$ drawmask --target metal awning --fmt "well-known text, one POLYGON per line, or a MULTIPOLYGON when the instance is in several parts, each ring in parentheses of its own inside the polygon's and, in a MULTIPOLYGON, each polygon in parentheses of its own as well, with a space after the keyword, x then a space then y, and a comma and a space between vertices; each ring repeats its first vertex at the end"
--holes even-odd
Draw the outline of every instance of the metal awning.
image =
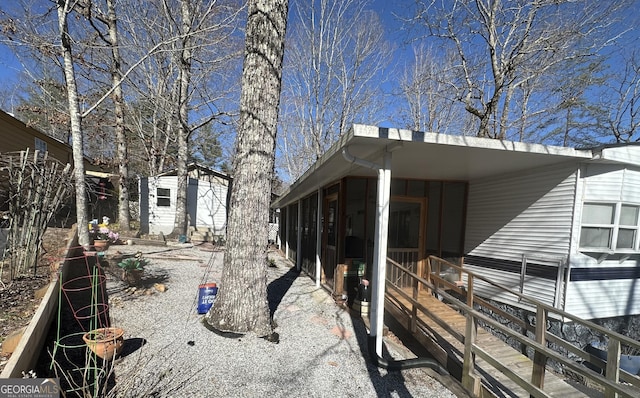
POLYGON ((355 125, 337 142, 274 203, 273 207, 283 207, 309 195, 319 188, 346 176, 359 176, 376 177, 376 171, 349 162, 341 153, 345 147, 352 156, 375 163, 381 164, 385 148, 392 151, 392 178, 423 179, 457 181, 471 181, 486 177, 516 172, 539 167, 575 161, 592 159, 592 150, 581 150, 570 148, 483 138, 419 132, 408 130, 362 125, 355 125))

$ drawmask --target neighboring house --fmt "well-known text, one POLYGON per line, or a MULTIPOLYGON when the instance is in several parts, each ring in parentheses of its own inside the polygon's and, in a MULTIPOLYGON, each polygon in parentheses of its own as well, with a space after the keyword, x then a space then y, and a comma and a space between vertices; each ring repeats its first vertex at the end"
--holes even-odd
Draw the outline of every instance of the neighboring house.
MULTIPOLYGON (((232 178, 224 173, 193 163, 188 165, 188 171, 189 179, 187 197, 187 206, 189 226, 196 230, 203 231, 216 236, 224 236, 226 232, 228 204, 232 178)), ((140 189, 140 216, 141 232, 152 234, 170 234, 174 228, 178 180, 175 169, 152 177, 141 177, 139 185, 140 189)))
POLYGON ((0 111, 0 135, 2 138, 0 141, 0 153, 21 151, 29 148, 31 151, 38 150, 42 152, 48 151, 49 155, 64 164, 68 163, 73 165, 73 156, 71 146, 61 141, 51 137, 31 127, 4 111, 0 111))
MULTIPOLYGON (((366 265, 366 276, 372 278, 377 249, 381 248, 386 256, 420 274, 426 271, 426 258, 432 254, 456 262, 503 285, 585 319, 606 318, 640 314, 640 144, 611 145, 585 150, 463 136, 456 136, 360 125, 355 125, 271 206, 281 210, 280 236, 286 256, 329 289, 333 289, 336 264, 366 265), (376 233, 376 223, 388 227, 388 237, 376 233)), ((524 309, 526 305, 496 295, 487 285, 479 284, 474 287, 477 294, 524 309)))
MULTIPOLYGON (((33 153, 37 150, 41 153, 48 152, 48 156, 57 160, 63 164, 73 164, 73 151, 70 145, 47 135, 33 128, 11 115, 0 110, 0 153, 17 152, 28 149, 33 153)), ((90 216, 100 218, 106 211, 104 204, 100 199, 100 188, 106 176, 113 176, 106 173, 98 166, 93 165, 89 158, 85 157, 83 161, 89 187, 90 209, 90 216)), ((67 214, 62 217, 68 220, 73 219, 69 208, 64 208, 59 212, 67 214)), ((0 208, 6 207, 5 199, 0 198, 0 208)), ((112 210, 109 215, 115 221, 115 215, 112 210)), ((117 196, 115 199, 117 207, 117 196)))

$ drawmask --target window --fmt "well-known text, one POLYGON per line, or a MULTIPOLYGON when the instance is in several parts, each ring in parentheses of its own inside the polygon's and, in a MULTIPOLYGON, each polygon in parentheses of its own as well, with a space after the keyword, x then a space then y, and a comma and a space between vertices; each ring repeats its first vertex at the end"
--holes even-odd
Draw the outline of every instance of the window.
POLYGON ((46 151, 47 153, 47 143, 44 141, 36 137, 35 138, 35 142, 34 146, 35 150, 40 151, 40 156, 43 156, 46 151))
POLYGON ((585 203, 583 209, 580 242, 580 248, 589 250, 626 252, 639 250, 639 242, 638 238, 640 227, 639 221, 640 209, 640 205, 635 205, 623 203, 585 203))
POLYGON ((169 207, 171 205, 170 194, 170 189, 162 188, 157 188, 157 206, 169 207))

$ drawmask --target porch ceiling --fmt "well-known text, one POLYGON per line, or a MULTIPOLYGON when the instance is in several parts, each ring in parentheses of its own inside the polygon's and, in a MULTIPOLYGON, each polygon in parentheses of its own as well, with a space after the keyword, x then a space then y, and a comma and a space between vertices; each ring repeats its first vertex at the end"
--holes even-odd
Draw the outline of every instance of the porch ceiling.
POLYGON ((361 125, 354 125, 352 129, 336 143, 300 178, 295 182, 285 194, 273 204, 277 207, 281 207, 306 196, 324 186, 345 176, 377 176, 377 171, 349 162, 342 154, 343 148, 357 158, 381 165, 383 153, 386 149, 392 152, 392 178, 472 181, 481 178, 526 170, 526 169, 593 158, 592 151, 473 137, 447 135, 361 125))

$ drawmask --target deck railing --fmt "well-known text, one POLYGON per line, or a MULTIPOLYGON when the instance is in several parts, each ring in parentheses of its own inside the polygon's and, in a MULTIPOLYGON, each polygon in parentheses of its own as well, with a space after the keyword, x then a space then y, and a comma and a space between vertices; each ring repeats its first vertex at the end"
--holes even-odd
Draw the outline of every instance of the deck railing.
POLYGON ((410 328, 412 333, 417 332, 417 312, 426 314, 454 337, 464 344, 462 371, 462 384, 470 392, 479 397, 481 380, 475 371, 475 356, 481 358, 507 376, 534 397, 550 397, 544 390, 544 382, 547 360, 553 360, 563 369, 571 372, 592 384, 599 385, 607 398, 640 396, 640 377, 620 369, 621 346, 640 353, 640 343, 627 337, 528 297, 454 264, 434 256, 429 256, 424 278, 391 259, 387 259, 388 267, 392 269, 391 274, 397 276, 400 272, 413 280, 412 294, 407 294, 404 288, 387 279, 387 288, 404 297, 412 304, 410 328), (524 379, 503 364, 487 350, 477 344, 476 339, 479 322, 486 327, 491 328, 524 345, 533 353, 533 369, 529 379, 524 379), (607 361, 602 360, 559 336, 547 330, 547 320, 552 313, 557 319, 565 319, 608 338, 607 361), (504 294, 512 294, 535 309, 535 326, 504 311, 485 300, 474 295, 474 287, 479 282, 489 284, 498 289, 504 294), (463 336, 418 301, 418 292, 424 288, 449 303, 466 316, 466 326, 463 336), (490 312, 511 322, 529 333, 514 330, 485 313, 490 312), (592 370, 578 361, 584 361, 606 370, 603 375, 592 370), (567 354, 572 354, 576 359, 569 358, 567 354), (545 325, 543 329, 536 326, 545 325))
MULTIPOLYGON (((388 258, 414 273, 418 273, 418 267, 419 253, 418 249, 394 248, 388 248, 387 253, 388 258)), ((386 277, 392 281, 396 285, 404 287, 411 286, 411 278, 403 272, 393 268, 388 268, 386 277)))

